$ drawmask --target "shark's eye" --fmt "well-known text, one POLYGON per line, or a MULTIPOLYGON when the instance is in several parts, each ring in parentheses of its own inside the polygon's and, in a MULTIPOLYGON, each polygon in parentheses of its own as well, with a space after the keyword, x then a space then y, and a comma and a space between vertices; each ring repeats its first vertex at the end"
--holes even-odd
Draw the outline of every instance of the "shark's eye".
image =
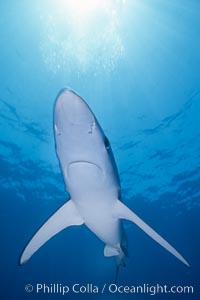
POLYGON ((106 149, 109 150, 110 149, 110 145, 109 141, 107 137, 105 137, 104 140, 104 144, 106 149))

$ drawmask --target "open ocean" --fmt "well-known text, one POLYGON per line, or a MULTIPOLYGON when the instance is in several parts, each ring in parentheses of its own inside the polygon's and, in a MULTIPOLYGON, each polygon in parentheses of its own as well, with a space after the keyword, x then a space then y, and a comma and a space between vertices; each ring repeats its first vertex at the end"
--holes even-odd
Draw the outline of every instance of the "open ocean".
POLYGON ((0 300, 75 299, 121 299, 196 300, 200 299, 200 154, 200 0, 194 0, 65 0, 21 1, 1 0, 0 5, 0 188, 0 231, 1 235, 0 258, 0 300), (19 266, 19 258, 28 241, 38 229, 69 197, 66 191, 56 155, 53 131, 53 108, 56 96, 62 87, 70 87, 79 93, 92 109, 111 143, 120 176, 123 202, 159 233, 181 253, 190 264, 188 268, 157 244, 131 222, 124 222, 128 243, 129 256, 126 267, 120 269, 117 285, 122 287, 141 286, 152 287, 151 292, 136 293, 107 291, 115 276, 115 259, 103 256, 104 244, 84 226, 71 227, 61 232, 49 241, 23 266, 19 266), (75 283, 84 286, 91 284, 99 288, 99 292, 73 292, 71 288, 75 283), (179 287, 176 293, 153 293, 153 286, 179 287), (69 286, 71 290, 63 296, 59 289, 51 289, 58 287, 69 286), (193 293, 182 292, 184 286, 193 286, 193 293), (36 291, 39 284, 50 289, 36 291), (105 284, 105 292, 101 293, 105 284))

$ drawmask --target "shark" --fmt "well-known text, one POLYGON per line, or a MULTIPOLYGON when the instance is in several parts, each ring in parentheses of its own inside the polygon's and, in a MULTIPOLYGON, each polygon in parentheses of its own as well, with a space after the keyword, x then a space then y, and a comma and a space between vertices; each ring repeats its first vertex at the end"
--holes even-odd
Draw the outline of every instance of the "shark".
POLYGON ((104 133, 94 114, 84 99, 79 96, 76 92, 68 88, 63 88, 57 96, 54 106, 54 131, 56 151, 67 192, 69 193, 70 197, 41 227, 35 234, 25 248, 20 259, 20 264, 27 262, 35 252, 51 238, 66 228, 74 226, 86 225, 105 245, 104 252, 104 256, 109 257, 116 256, 116 277, 120 266, 125 266, 125 259, 127 255, 127 241, 125 231, 123 225, 123 219, 131 222, 136 225, 151 238, 173 255, 184 264, 189 267, 189 264, 181 254, 160 235, 122 202, 120 194, 120 181, 118 171, 109 140, 104 133))

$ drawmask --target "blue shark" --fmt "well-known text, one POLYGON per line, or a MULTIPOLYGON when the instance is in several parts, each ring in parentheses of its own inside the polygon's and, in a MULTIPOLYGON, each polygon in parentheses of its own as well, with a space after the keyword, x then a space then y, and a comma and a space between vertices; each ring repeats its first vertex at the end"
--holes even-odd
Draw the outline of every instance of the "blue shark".
POLYGON ((173 255, 185 265, 190 266, 184 257, 160 235, 124 204, 120 199, 120 181, 117 168, 109 141, 105 135, 94 114, 86 102, 75 92, 69 89, 63 89, 57 97, 54 108, 54 131, 57 155, 67 191, 70 195, 70 199, 50 217, 36 233, 30 241, 21 256, 20 263, 23 264, 44 244, 51 238, 64 229, 72 226, 85 225, 105 244, 104 255, 108 257, 115 256, 117 261, 117 266, 123 266, 127 251, 127 247, 122 220, 124 219, 130 221, 136 225, 150 237, 173 255))

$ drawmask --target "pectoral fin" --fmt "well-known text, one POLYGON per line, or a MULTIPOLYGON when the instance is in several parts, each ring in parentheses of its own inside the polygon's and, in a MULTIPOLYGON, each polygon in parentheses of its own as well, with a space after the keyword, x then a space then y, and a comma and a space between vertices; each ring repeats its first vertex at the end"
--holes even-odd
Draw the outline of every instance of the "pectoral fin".
POLYGON ((84 222, 82 218, 79 214, 74 204, 71 200, 68 201, 50 217, 36 233, 30 241, 23 252, 20 260, 20 264, 24 264, 39 248, 51 238, 58 233, 64 229, 70 226, 75 225, 82 225, 84 222))
POLYGON ((128 220, 134 223, 139 227, 147 234, 158 243, 172 254, 183 263, 187 266, 189 267, 189 265, 187 261, 180 255, 180 253, 165 240, 140 218, 132 211, 121 202, 122 201, 117 200, 116 207, 115 205, 114 212, 114 216, 119 218, 128 220))

